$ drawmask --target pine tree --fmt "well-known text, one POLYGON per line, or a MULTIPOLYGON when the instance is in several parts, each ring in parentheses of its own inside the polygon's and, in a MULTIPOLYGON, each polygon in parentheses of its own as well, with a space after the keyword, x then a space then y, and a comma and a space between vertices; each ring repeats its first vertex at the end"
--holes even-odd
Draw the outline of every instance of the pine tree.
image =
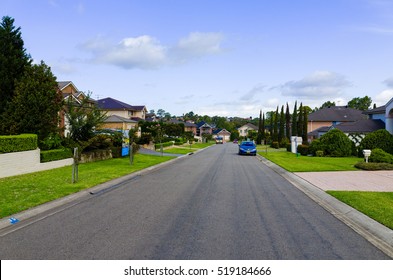
MULTIPOLYGON (((15 87, 15 82, 21 78, 25 70, 25 68, 31 65, 31 58, 26 52, 22 38, 20 28, 15 28, 14 21, 11 17, 5 16, 0 24, 0 115, 5 112, 14 95, 15 87)), ((1 133, 1 126, 0 131, 1 133)))

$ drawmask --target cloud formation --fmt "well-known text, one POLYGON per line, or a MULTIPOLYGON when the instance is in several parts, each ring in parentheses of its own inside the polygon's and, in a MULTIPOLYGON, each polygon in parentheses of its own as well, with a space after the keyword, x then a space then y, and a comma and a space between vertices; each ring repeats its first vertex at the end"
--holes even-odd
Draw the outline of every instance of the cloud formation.
POLYGON ((159 68, 165 65, 170 65, 187 62, 192 59, 215 54, 222 52, 221 43, 224 36, 220 33, 208 33, 194 32, 183 38, 179 39, 178 43, 173 46, 165 46, 156 38, 146 35, 135 37, 130 37, 122 39, 118 44, 112 44, 105 38, 99 36, 88 41, 81 45, 82 49, 89 52, 93 55, 93 61, 99 63, 109 64, 128 69, 136 68, 143 69, 154 69, 159 68))
POLYGON ((351 86, 351 84, 343 75, 336 73, 328 71, 316 71, 308 76, 307 76, 300 80, 296 81, 291 81, 287 82, 281 86, 281 91, 283 96, 295 96, 300 98, 317 99, 322 96, 335 97, 339 96, 343 91, 346 88, 351 86))

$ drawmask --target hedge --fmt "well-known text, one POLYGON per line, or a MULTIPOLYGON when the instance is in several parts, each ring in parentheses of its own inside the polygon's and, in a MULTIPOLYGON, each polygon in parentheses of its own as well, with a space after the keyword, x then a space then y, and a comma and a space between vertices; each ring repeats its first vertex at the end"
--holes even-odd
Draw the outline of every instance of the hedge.
MULTIPOLYGON (((165 147, 170 147, 174 145, 174 141, 168 141, 170 142, 166 142, 162 143, 162 145, 163 149, 165 147)), ((155 149, 157 149, 155 150, 160 149, 161 145, 160 143, 156 143, 158 144, 155 144, 155 149)))
POLYGON ((356 164, 355 163, 355 167, 361 169, 370 171, 383 170, 393 170, 393 164, 385 163, 380 163, 370 162, 368 163, 364 162, 360 162, 356 164))
POLYGON ((41 163, 65 159, 73 157, 73 154, 71 150, 69 149, 56 149, 52 150, 42 151, 40 153, 40 161, 41 163))
POLYGON ((38 139, 36 134, 22 134, 20 135, 0 136, 0 153, 8 153, 25 151, 37 149, 38 145, 38 139))

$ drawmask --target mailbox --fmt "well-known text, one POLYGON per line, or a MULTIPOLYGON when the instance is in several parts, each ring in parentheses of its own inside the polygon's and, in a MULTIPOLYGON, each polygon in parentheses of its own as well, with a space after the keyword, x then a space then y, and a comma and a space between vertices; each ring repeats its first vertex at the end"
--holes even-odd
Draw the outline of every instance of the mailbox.
POLYGON ((371 154, 371 150, 363 150, 363 154, 365 158, 366 162, 368 162, 368 159, 371 154))

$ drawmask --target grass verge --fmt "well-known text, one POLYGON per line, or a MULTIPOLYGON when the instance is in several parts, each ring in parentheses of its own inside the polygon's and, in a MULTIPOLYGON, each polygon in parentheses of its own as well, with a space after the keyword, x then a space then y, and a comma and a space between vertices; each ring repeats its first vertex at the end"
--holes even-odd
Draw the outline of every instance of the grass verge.
POLYGON ((327 193, 333 196, 343 202, 363 213, 368 216, 393 230, 393 192, 371 192, 349 191, 327 191, 327 193))
POLYGON ((267 152, 259 150, 258 154, 273 162, 282 167, 288 171, 293 172, 301 172, 324 171, 353 171, 358 170, 354 165, 362 159, 354 157, 337 158, 335 157, 318 157, 298 156, 294 153, 278 151, 279 152, 267 152))
POLYGON ((72 167, 70 166, 34 173, 0 179, 0 218, 8 216, 47 202, 79 191, 146 168, 172 159, 174 157, 166 157, 138 154, 134 158, 134 162, 131 167, 128 157, 124 158, 119 158, 83 164, 79 164, 79 181, 73 185, 71 179, 72 167))

